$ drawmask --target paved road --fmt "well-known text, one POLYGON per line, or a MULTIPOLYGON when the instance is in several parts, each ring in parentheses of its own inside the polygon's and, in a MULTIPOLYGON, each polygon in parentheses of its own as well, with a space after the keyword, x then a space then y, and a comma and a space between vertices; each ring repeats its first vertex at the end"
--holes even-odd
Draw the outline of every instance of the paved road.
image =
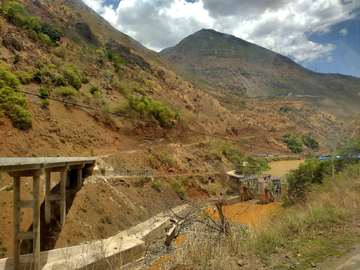
POLYGON ((328 259, 324 262, 320 264, 315 268, 311 268, 313 269, 332 270, 359 270, 360 268, 360 244, 358 244, 353 247, 354 248, 351 252, 347 253, 340 258, 334 258, 328 259))

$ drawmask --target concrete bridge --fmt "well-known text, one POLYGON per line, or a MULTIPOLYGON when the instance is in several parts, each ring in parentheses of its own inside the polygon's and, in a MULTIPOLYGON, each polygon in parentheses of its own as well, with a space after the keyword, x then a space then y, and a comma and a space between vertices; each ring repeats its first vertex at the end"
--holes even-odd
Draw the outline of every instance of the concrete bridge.
POLYGON ((0 174, 6 172, 13 178, 13 270, 20 269, 20 241, 26 239, 33 239, 33 270, 40 270, 40 179, 40 175, 45 172, 45 222, 50 224, 51 214, 51 201, 60 201, 60 225, 66 221, 66 188, 75 177, 71 179, 70 175, 76 175, 76 188, 81 190, 82 184, 82 179, 90 176, 95 165, 96 157, 43 157, 39 158, 0 158, 0 174), (20 211, 21 208, 33 208, 33 231, 25 232, 21 232, 20 225, 21 216, 20 211), (21 177, 33 177, 33 200, 20 200, 20 185, 21 177), (51 173, 60 173, 60 193, 55 195, 50 194, 50 185, 51 173))

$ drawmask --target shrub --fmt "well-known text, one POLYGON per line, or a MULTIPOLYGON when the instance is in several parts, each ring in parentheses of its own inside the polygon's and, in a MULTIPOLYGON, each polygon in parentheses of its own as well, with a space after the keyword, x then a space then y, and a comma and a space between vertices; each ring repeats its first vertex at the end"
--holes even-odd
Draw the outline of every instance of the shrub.
POLYGON ((171 119, 175 119, 180 118, 178 109, 173 111, 171 110, 162 103, 143 96, 140 98, 134 98, 133 96, 129 96, 128 99, 130 109, 138 113, 142 116, 149 115, 147 116, 152 117, 157 120, 160 124, 165 125, 171 125, 171 119))
POLYGON ((39 91, 40 94, 42 98, 45 98, 49 96, 49 92, 44 88, 40 88, 39 91))
POLYGON ((58 29, 54 27, 47 23, 46 23, 42 25, 41 29, 42 33, 47 35, 51 40, 51 41, 55 43, 56 41, 60 41, 61 35, 62 37, 62 32, 58 29))
POLYGON ((186 191, 181 185, 178 181, 174 180, 171 183, 172 186, 179 197, 184 198, 186 197, 186 191))
POLYGON ((65 46, 60 46, 53 51, 56 56, 60 58, 65 59, 67 54, 67 48, 66 50, 65 46))
POLYGON ((292 170, 287 175, 287 180, 289 184, 289 191, 291 191, 297 196, 302 196, 306 190, 310 187, 315 184, 321 184, 323 180, 325 174, 331 172, 331 166, 330 162, 326 160, 324 161, 320 161, 316 159, 307 159, 306 162, 300 164, 298 169, 292 170))
POLYGON ((65 97, 71 97, 75 96, 77 92, 71 87, 57 87, 55 90, 55 92, 65 97))
POLYGON ((55 84, 58 86, 66 86, 68 85, 66 79, 62 76, 57 76, 55 80, 55 84))
POLYGON ((286 132, 288 133, 283 134, 282 139, 286 144, 291 137, 292 137, 292 133, 290 132, 286 132))
POLYGON ((287 143, 287 147, 294 153, 299 153, 303 151, 302 147, 302 143, 300 139, 296 137, 293 137, 289 139, 287 143))
POLYGON ((66 79, 68 83, 76 89, 80 89, 82 80, 82 76, 80 72, 77 68, 77 67, 72 65, 68 65, 68 66, 63 67, 62 70, 66 79))
POLYGON ((98 57, 102 59, 105 58, 105 54, 102 50, 98 49, 97 48, 96 52, 95 52, 98 57))
POLYGON ((98 87, 92 86, 91 85, 90 92, 90 93, 94 95, 96 91, 97 93, 99 91, 98 87))
POLYGON ((165 150, 161 152, 161 157, 162 161, 166 163, 169 167, 173 167, 174 163, 174 160, 172 156, 165 150))
POLYGON ((21 58, 20 55, 16 54, 14 56, 14 63, 18 63, 19 62, 21 58))
POLYGON ((291 111, 296 111, 296 109, 292 107, 286 105, 281 107, 280 106, 280 111, 285 113, 291 111))
POLYGON ((17 78, 11 73, 4 68, 5 67, 0 66, 0 109, 4 109, 12 120, 14 126, 25 130, 32 126, 32 115, 28 112, 26 108, 27 102, 21 93, 16 92, 10 89, 2 88, 1 87, 9 87, 20 90, 20 82, 18 78, 17 78))
POLYGON ((307 135, 306 135, 301 138, 303 143, 304 143, 304 145, 310 148, 315 151, 318 151, 319 149, 319 144, 317 140, 307 135))
POLYGON ((16 73, 19 80, 20 80, 21 84, 29 84, 31 81, 33 76, 30 74, 25 74, 21 71, 17 71, 16 73))
POLYGON ((164 188, 163 187, 162 183, 156 180, 155 180, 151 183, 151 187, 160 192, 162 192, 160 191, 164 188))
POLYGON ((48 35, 41 33, 39 33, 38 36, 39 40, 43 43, 49 46, 53 46, 53 43, 51 39, 48 35))
POLYGON ((188 179, 185 177, 181 177, 180 180, 182 184, 182 185, 187 186, 189 183, 188 179))
POLYGON ((47 108, 49 107, 49 101, 46 99, 41 99, 40 103, 41 101, 41 106, 46 109, 47 108))

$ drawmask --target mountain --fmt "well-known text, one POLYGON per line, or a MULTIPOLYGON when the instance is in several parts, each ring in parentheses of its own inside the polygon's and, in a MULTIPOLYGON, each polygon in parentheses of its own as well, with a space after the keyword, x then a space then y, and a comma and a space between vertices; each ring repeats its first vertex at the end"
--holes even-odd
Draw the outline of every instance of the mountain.
MULTIPOLYGON (((223 194, 233 194, 224 172, 251 154, 270 153, 292 158, 305 158, 306 154, 319 155, 326 153, 338 143, 345 127, 344 121, 337 116, 356 112, 348 98, 357 80, 341 75, 322 76, 304 69, 287 58, 245 41, 209 30, 203 30, 188 38, 179 45, 164 51, 172 59, 179 59, 185 71, 176 67, 161 55, 148 49, 129 36, 116 30, 102 18, 79 0, 23 0, 2 2, 0 9, 0 157, 97 156, 99 173, 111 168, 124 171, 154 170, 156 180, 147 177, 119 178, 94 178, 86 182, 70 205, 66 223, 61 229, 42 226, 41 250, 77 245, 89 240, 108 237, 166 209, 177 198, 182 205, 173 183, 184 182, 181 187, 188 193, 187 200, 193 201, 223 194), (321 147, 318 151, 303 145, 303 153, 293 154, 281 138, 287 133, 299 138, 310 137, 316 139, 321 147), (279 98, 250 96, 290 92, 330 95, 322 98, 302 97, 279 98), (336 93, 330 89, 342 86, 346 98, 335 100, 336 93), (316 81, 319 76, 324 80, 321 85, 316 81), (274 85, 278 85, 277 90, 271 90, 274 85)), ((2 173, 0 191, 1 215, 10 222, 0 222, 0 257, 12 257, 12 210, 12 178, 2 173)), ((22 213, 22 229, 27 230, 32 225, 32 211, 28 209, 22 213)), ((21 181, 22 199, 31 201, 32 191, 28 181, 21 181)), ((55 175, 52 185, 56 194, 59 180, 55 175)), ((353 104, 359 99, 353 95, 353 104)), ((46 184, 41 176, 41 186, 46 184)))
POLYGON ((313 97, 311 101, 318 105, 322 103, 327 104, 322 108, 327 109, 331 108, 333 113, 340 110, 342 115, 353 115, 360 110, 357 104, 360 100, 358 88, 360 79, 354 77, 337 74, 322 74, 313 72, 304 68, 285 56, 233 36, 207 29, 202 29, 184 39, 174 47, 164 49, 159 53, 177 67, 204 79, 212 85, 218 88, 232 91, 249 96, 274 96, 278 94, 308 95, 313 97), (338 106, 330 106, 328 101, 335 102, 338 106))

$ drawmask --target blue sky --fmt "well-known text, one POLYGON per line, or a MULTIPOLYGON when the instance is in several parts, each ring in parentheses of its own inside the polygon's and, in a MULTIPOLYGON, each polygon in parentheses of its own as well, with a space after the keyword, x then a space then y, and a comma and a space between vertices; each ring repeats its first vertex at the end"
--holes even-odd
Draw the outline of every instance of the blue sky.
POLYGON ((360 77, 360 23, 359 19, 360 9, 360 0, 239 0, 120 0, 83 0, 86 4, 92 8, 119 30, 129 35, 150 49, 157 51, 170 46, 174 46, 184 38, 203 28, 211 29, 236 36, 287 56, 303 66, 315 71, 325 73, 338 73, 360 77))

